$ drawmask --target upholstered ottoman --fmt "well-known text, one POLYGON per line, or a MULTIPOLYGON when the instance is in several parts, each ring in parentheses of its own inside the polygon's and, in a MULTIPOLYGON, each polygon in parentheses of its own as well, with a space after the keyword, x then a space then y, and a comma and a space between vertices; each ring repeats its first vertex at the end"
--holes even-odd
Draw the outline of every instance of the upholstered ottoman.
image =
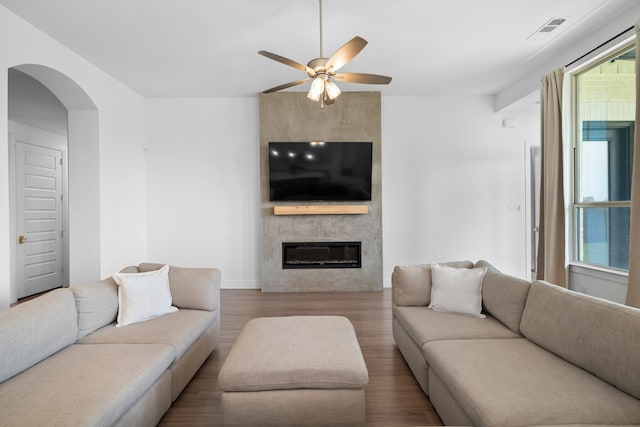
POLYGON ((334 316, 296 316, 290 317, 256 318, 246 324, 232 348, 220 371, 218 384, 222 390, 222 405, 224 425, 331 425, 329 426, 365 424, 365 387, 368 382, 368 372, 352 325, 347 318, 334 316))

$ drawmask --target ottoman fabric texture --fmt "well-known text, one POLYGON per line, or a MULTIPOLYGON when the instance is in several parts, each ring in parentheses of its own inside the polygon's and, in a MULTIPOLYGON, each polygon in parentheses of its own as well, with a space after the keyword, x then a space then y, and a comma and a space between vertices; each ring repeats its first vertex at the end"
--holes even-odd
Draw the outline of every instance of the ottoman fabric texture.
POLYGON ((358 425, 364 423, 366 410, 365 406, 364 389, 302 389, 298 390, 279 390, 255 392, 222 392, 223 417, 225 426, 284 426, 291 425, 336 426, 358 425))
POLYGON ((221 369, 218 380, 222 393, 223 418, 225 425, 287 425, 291 424, 334 425, 346 425, 361 424, 365 422, 365 397, 364 388, 368 382, 368 373, 353 326, 347 318, 338 316, 294 316, 288 317, 257 318, 247 322, 231 350, 221 369))
POLYGON ((368 372, 354 330, 349 320, 343 317, 331 316, 296 316, 292 317, 257 318, 248 322, 235 343, 221 370, 219 377, 219 385, 223 391, 253 391, 308 388, 321 389, 362 388, 368 383, 368 372))

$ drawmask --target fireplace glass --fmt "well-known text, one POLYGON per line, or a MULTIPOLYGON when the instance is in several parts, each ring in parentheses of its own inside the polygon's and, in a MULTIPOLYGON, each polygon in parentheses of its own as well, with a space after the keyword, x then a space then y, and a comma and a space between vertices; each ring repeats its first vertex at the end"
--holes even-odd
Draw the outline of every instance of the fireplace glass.
POLYGON ((314 269, 337 268, 361 268, 361 242, 282 242, 282 269, 314 269))

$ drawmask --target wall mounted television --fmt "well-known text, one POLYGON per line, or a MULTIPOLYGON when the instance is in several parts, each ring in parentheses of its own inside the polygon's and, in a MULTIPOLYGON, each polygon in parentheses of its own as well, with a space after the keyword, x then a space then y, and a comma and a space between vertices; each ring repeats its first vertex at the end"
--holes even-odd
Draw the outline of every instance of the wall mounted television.
POLYGON ((269 164, 269 187, 270 201, 371 201, 372 147, 372 142, 268 142, 269 164))

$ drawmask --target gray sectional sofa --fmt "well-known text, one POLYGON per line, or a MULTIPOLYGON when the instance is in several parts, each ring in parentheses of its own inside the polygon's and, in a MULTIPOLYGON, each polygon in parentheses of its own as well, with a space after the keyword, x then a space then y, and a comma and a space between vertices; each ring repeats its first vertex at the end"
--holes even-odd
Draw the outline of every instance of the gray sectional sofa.
POLYGON ((423 390, 427 394, 444 423, 450 425, 495 426, 640 425, 640 310, 581 294, 541 281, 530 282, 501 273, 485 261, 461 261, 443 264, 463 268, 488 268, 482 283, 482 305, 486 318, 482 319, 444 312, 437 312, 427 308, 431 295, 431 265, 396 266, 392 276, 393 300, 393 336, 398 347, 423 390))
MULTIPOLYGON (((111 278, 87 285, 58 289, 0 313, 0 426, 152 426, 156 425, 218 343, 220 319, 220 271, 212 268, 188 268, 170 267, 169 283, 173 304, 180 310, 151 320, 116 328, 115 323, 118 307, 117 285, 111 278)), ((136 267, 127 267, 124 272, 152 271, 160 268, 161 264, 141 264, 136 267)))

